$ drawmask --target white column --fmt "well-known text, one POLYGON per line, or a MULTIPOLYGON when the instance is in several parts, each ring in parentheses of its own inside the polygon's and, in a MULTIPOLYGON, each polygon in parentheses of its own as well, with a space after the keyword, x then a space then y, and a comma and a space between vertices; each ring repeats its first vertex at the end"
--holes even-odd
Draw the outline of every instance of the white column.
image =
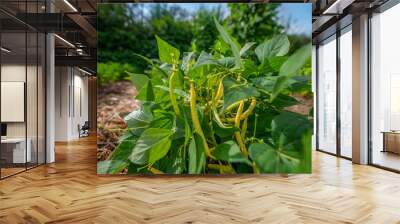
POLYGON ((352 87, 352 93, 353 97, 352 102, 352 159, 354 163, 363 164, 368 164, 368 15, 362 15, 353 19, 352 30, 353 31, 352 38, 352 48, 353 52, 352 59, 353 64, 352 69, 353 74, 352 87))
POLYGON ((47 50, 46 55, 47 64, 46 73, 46 92, 47 101, 46 116, 47 114, 46 120, 47 124, 46 129, 46 141, 47 145, 46 152, 46 163, 51 163, 55 161, 55 147, 54 143, 55 125, 55 43, 53 34, 47 34, 46 39, 47 50))

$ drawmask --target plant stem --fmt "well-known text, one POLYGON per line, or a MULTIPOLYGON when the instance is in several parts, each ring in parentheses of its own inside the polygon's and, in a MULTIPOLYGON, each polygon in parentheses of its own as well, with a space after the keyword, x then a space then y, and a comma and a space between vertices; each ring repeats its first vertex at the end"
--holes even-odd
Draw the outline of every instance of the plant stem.
POLYGON ((211 153, 204 135, 203 131, 201 127, 197 113, 196 106, 196 94, 195 87, 193 81, 190 81, 190 104, 192 120, 194 127, 195 127, 195 131, 199 134, 202 139, 204 146, 205 153, 208 157, 213 158, 214 158, 211 154, 211 153))
MULTIPOLYGON (((239 145, 242 152, 245 157, 248 157, 248 153, 245 145, 242 138, 241 133, 240 131, 236 131, 235 133, 235 137, 239 145)), ((238 108, 236 115, 235 122, 235 127, 239 128, 240 129, 240 119, 243 109, 244 105, 244 101, 241 101, 238 108)))
POLYGON ((221 174, 230 173, 235 173, 233 169, 230 165, 213 164, 209 164, 206 166, 210 169, 219 170, 221 174))
POLYGON ((253 169, 253 173, 258 174, 260 174, 260 172, 255 162, 253 162, 252 165, 253 169))
POLYGON ((172 73, 169 79, 169 93, 171 101, 171 103, 176 114, 179 116, 181 115, 179 107, 177 101, 175 93, 175 88, 174 83, 175 75, 177 74, 176 65, 174 64, 172 69, 172 73))
POLYGON ((280 151, 278 152, 280 156, 292 161, 300 163, 299 162, 301 161, 299 159, 286 154, 280 151))
POLYGON ((255 138, 256 134, 257 126, 258 114, 255 114, 254 128, 253 133, 253 137, 251 138, 255 138))
POLYGON ((163 174, 165 173, 153 167, 149 167, 148 170, 154 174, 163 174))

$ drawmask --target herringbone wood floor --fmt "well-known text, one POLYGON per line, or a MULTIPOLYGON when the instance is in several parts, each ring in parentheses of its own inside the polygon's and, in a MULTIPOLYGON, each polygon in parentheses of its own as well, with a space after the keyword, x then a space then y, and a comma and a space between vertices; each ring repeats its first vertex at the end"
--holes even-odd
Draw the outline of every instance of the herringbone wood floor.
POLYGON ((373 167, 353 165, 348 161, 320 153, 314 153, 314 166, 312 175, 293 175, 286 177, 278 175, 227 177, 150 177, 96 176, 96 146, 94 137, 66 145, 62 144, 57 146, 57 163, 37 168, 16 176, 0 181, 0 223, 159 223, 369 223, 377 224, 400 223, 400 175, 381 170, 373 167))

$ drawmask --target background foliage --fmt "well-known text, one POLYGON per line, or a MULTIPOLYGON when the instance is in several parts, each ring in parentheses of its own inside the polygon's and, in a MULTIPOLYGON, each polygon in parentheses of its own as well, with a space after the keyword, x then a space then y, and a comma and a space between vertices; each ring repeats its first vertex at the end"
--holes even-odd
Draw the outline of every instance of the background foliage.
MULTIPOLYGON (((279 4, 228 4, 228 11, 226 16, 221 8, 201 8, 194 13, 190 13, 177 5, 156 4, 145 13, 143 4, 100 4, 98 12, 98 63, 117 63, 126 64, 143 71, 147 65, 143 60, 139 60, 132 53, 136 53, 151 58, 157 58, 157 45, 153 36, 157 35, 178 49, 182 52, 188 52, 194 50, 198 52, 205 51, 209 52, 218 39, 218 32, 214 24, 213 17, 217 18, 221 23, 225 25, 238 42, 245 42, 249 39, 259 43, 276 34, 281 33, 284 29, 283 25, 277 22, 279 4)), ((291 35, 287 35, 291 43, 290 53, 309 41, 309 37, 302 35, 291 35)), ((110 73, 104 74, 102 69, 98 74, 108 76, 100 84, 105 84, 106 80, 114 81, 124 77, 115 72, 116 77, 112 78, 110 73)))

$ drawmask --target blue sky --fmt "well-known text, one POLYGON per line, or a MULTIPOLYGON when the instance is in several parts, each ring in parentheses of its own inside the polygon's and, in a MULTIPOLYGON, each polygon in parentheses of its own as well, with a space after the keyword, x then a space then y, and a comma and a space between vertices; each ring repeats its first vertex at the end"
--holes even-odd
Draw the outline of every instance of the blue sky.
POLYGON ((289 19, 290 22, 291 20, 291 26, 292 26, 288 32, 291 33, 299 33, 311 35, 312 27, 312 12, 311 14, 312 7, 311 3, 283 3, 279 9, 279 17, 284 20, 284 21, 289 19))
MULTIPOLYGON (((286 31, 289 33, 297 33, 311 35, 312 26, 311 23, 312 19, 311 8, 311 3, 282 3, 278 11, 278 15, 281 23, 285 24, 289 22, 290 25, 289 30, 286 31)), ((220 6, 223 10, 227 11, 227 4, 225 3, 171 3, 176 4, 185 9, 191 12, 195 11, 201 7, 212 8, 220 6)))

